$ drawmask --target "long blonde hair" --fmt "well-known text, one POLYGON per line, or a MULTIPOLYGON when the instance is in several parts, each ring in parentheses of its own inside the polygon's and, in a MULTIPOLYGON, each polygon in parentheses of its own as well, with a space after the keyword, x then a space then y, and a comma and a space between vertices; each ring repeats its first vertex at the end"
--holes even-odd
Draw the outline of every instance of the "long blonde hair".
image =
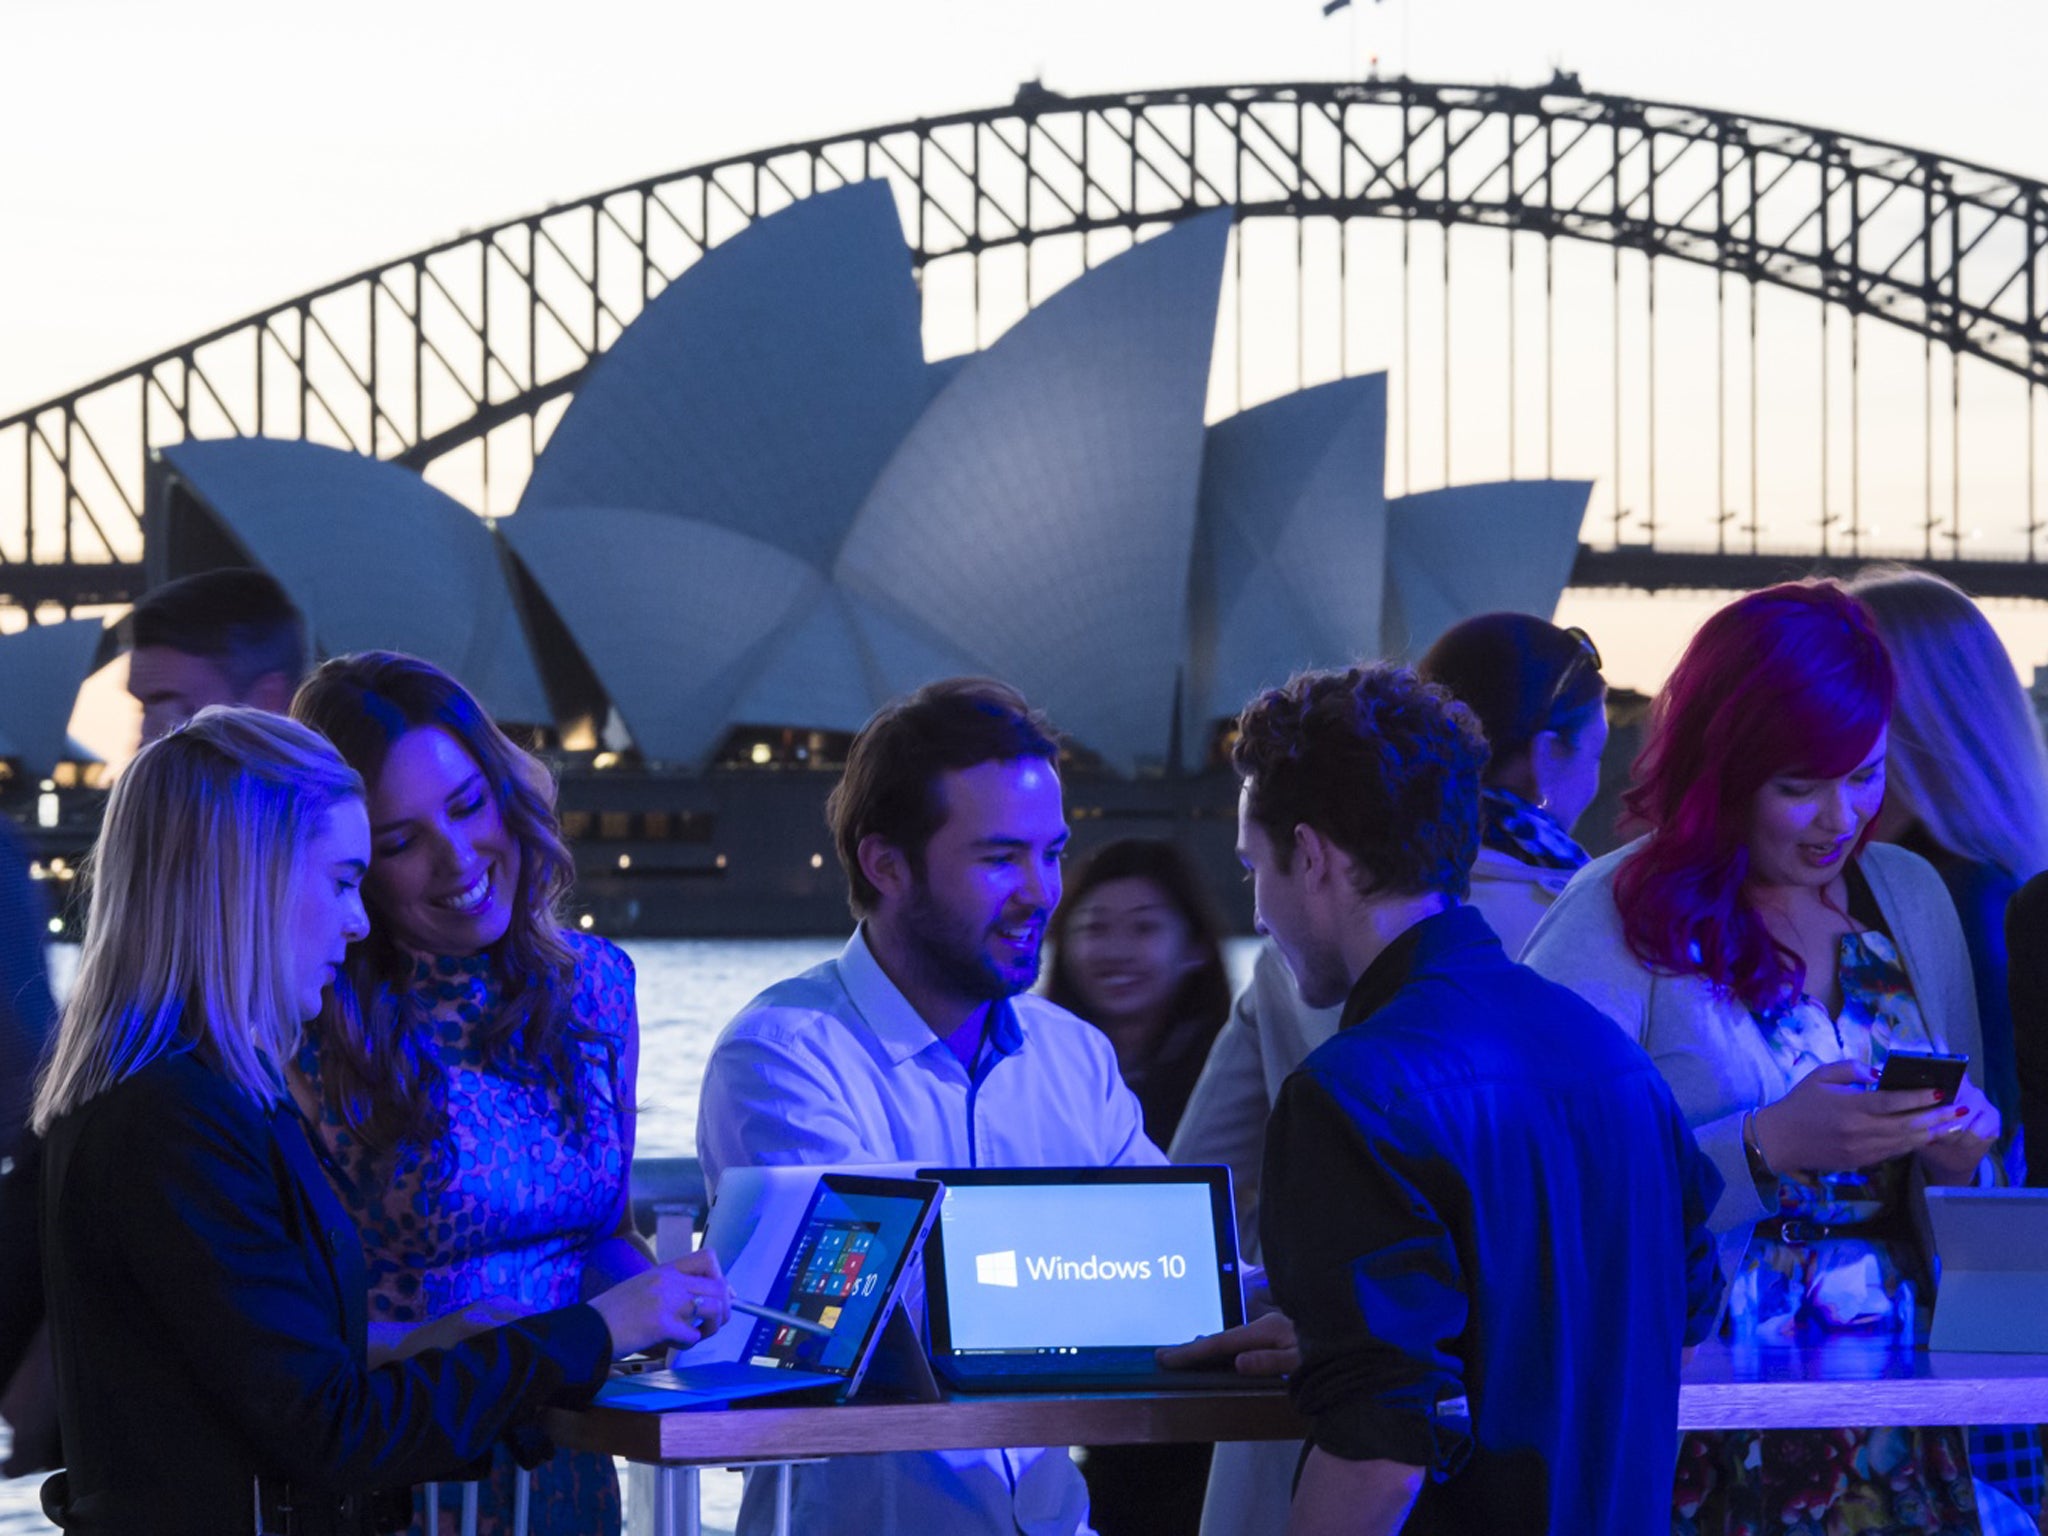
POLYGON ((35 1096, 32 1119, 37 1132, 165 1055, 193 1051, 260 1104, 275 1104, 284 1092, 279 1069, 295 1049, 301 1027, 283 923, 300 857, 334 804, 363 793, 360 779, 318 734, 287 719, 251 708, 205 708, 181 729, 143 748, 113 789, 98 843, 85 864, 90 912, 78 972, 35 1096))
POLYGON ((1904 568, 1886 568, 1859 575, 1849 586, 1870 611, 1893 659, 1899 685, 1886 768, 1890 791, 1940 848, 1963 859, 1992 864, 2020 882, 2048 867, 2048 758, 2043 733, 2007 651, 1978 607, 1966 593, 1936 575, 1904 568))

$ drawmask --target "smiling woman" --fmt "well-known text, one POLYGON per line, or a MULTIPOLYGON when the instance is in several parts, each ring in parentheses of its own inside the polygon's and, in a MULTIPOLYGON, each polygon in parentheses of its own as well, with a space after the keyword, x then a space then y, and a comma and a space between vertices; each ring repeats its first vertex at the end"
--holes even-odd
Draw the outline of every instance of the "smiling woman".
MULTIPOLYGON (((500 1318, 543 1311, 601 1291, 650 1264, 628 1226, 638 1035, 631 963, 607 941, 562 929, 555 909, 572 869, 553 816, 553 784, 544 767, 506 739, 459 682, 425 662, 388 652, 330 660, 300 690, 293 713, 326 734, 365 781, 372 857, 363 892, 373 928, 349 953, 346 980, 297 1055, 294 1089, 316 1123, 330 1175, 363 1228, 370 1269, 371 1345, 400 1355, 439 1346, 500 1318)), ((602 1458, 564 1454, 544 1464, 534 1484, 531 1530, 538 1533, 617 1531, 619 1515, 615 1477, 602 1458)), ((511 1458, 502 1452, 479 1529, 501 1529, 512 1515, 511 1458)))
POLYGON ((1117 1049, 1119 1070, 1144 1107, 1147 1134, 1159 1145, 1168 1144, 1216 1035, 1230 1012, 1231 991, 1207 897, 1187 861, 1170 843, 1128 838, 1103 846, 1090 857, 1052 921, 1053 960, 1046 996, 1105 1031, 1117 1049))
MULTIPOLYGON (((1231 989, 1207 896, 1185 857, 1171 843, 1126 838, 1106 845, 1091 855, 1052 918, 1053 959, 1046 996, 1104 1031, 1116 1049, 1119 1073, 1141 1103, 1146 1134, 1160 1147, 1169 1144, 1231 1005, 1231 989)), ((1200 1522, 1211 1451, 1207 1445, 1089 1446, 1082 1469, 1090 1490, 1091 1520, 1102 1536, 1129 1536, 1192 1531, 1200 1522)))
MULTIPOLYGON (((1803 1346, 1845 1333, 1911 1346, 1923 1342, 1930 1277, 1903 1223, 1909 1182, 1968 1183, 1998 1135, 2000 1117, 1973 1080, 1947 1105, 1933 1091, 1874 1091, 1878 1070, 1893 1049, 1964 1053, 1980 1075, 1975 995, 1961 929, 1940 877, 1914 853, 1870 840, 1884 797, 1886 748, 1895 692, 1893 666, 1866 609, 1832 582, 1766 588, 1729 604, 1703 625, 1653 708, 1650 737, 1626 803, 1648 836, 1584 867, 1535 930, 1523 961, 1586 996, 1646 1047, 1727 1185, 1710 1219, 1734 1274, 1723 1329, 1732 1339, 1803 1346)), ((1692 1433, 1682 1444, 1672 1530, 1689 1535, 1870 1518, 1889 1531, 1976 1529, 1978 1507, 1960 1429, 1692 1433), (1783 1470, 1825 1458, 1845 1469, 1818 1491, 1783 1470)))

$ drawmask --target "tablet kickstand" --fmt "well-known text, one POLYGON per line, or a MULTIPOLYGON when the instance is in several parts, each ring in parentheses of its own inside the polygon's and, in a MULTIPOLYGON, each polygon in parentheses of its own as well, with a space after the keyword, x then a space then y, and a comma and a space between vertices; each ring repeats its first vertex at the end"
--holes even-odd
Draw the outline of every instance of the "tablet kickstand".
POLYGON ((941 1400, 942 1393, 930 1365, 924 1345, 904 1306, 899 1301, 892 1309, 858 1389, 847 1401, 854 1402, 910 1401, 933 1402, 941 1400))

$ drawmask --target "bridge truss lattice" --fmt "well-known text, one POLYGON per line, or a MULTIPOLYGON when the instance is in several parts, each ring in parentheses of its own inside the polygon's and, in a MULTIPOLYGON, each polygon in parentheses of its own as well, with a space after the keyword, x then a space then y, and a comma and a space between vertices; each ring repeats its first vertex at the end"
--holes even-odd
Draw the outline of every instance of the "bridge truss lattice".
POLYGON ((1503 446, 1501 471, 1588 474, 1606 483, 1578 580, 1618 585, 1743 586, 1781 570, 1895 554, 1953 570, 1979 590, 2048 597, 2036 487, 2038 398, 2048 383, 2048 187, 1932 153, 1781 121, 1582 92, 1567 80, 1532 89, 1379 81, 1186 89, 1069 100, 1030 86, 1010 105, 770 149, 624 186, 447 241, 272 307, 0 422, 0 600, 71 605, 130 598, 140 585, 147 454, 189 436, 298 436, 415 465, 484 513, 508 512, 534 456, 585 369, 652 297, 710 248, 791 201, 857 179, 890 180, 926 291, 928 338, 950 327, 951 350, 980 345, 1071 275, 1164 224, 1222 205, 1240 213, 1215 386, 1223 409, 1250 403, 1247 360, 1292 300, 1294 385, 1378 365, 1396 370, 1399 486, 1417 488, 1453 467, 1453 430, 1503 446), (1882 392, 1897 394, 1900 337, 1917 344, 1922 433, 1916 527, 1865 516, 1867 331, 1891 338, 1882 392), (1782 293, 1818 367, 1797 483, 1773 484, 1773 353, 1759 341, 1782 293), (1685 372, 1711 353, 1712 405, 1659 403, 1676 389, 1657 348, 1680 308, 1712 319, 1685 372), (1974 539, 1965 494, 1966 447, 1996 434, 2010 459, 1989 546, 1974 539), (1688 546, 1671 511, 1674 443, 1691 443, 1686 493, 1709 499, 1688 546), (1565 379, 1604 328, 1606 389, 1565 379), (1493 267, 1484 304, 1453 278, 1453 232, 1463 261, 1493 267), (1452 336, 1458 309, 1479 315, 1481 365, 1452 336), (1609 268, 1611 309, 1587 299, 1586 254, 1609 268), (1378 325, 1360 325, 1368 281, 1386 301, 1378 325), (1610 418, 1603 452, 1582 441, 1587 417, 1610 418), (1260 263, 1284 269, 1292 245, 1293 281, 1260 287, 1260 263))

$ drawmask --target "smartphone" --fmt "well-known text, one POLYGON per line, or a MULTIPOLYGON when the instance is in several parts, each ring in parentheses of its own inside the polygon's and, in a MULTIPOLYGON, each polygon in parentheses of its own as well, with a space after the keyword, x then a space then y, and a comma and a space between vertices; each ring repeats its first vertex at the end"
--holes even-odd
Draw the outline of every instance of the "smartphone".
POLYGON ((1878 1091, 1937 1091, 1941 1103, 1953 1102, 1966 1072, 1967 1056, 1896 1050, 1887 1055, 1877 1086, 1878 1091))

